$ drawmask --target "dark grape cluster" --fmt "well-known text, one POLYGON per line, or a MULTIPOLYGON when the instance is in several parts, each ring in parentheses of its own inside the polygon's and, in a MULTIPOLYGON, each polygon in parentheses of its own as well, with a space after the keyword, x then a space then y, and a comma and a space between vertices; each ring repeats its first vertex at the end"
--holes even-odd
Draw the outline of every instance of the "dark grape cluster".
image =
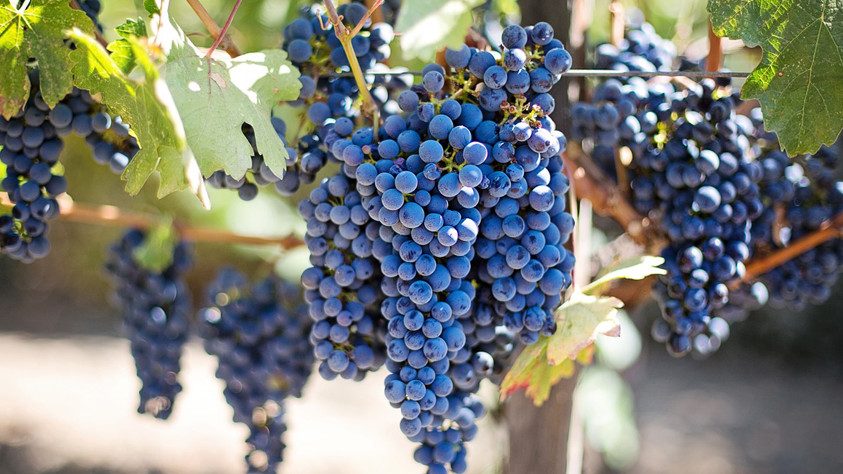
POLYGON ((73 133, 83 137, 93 150, 94 159, 101 164, 108 164, 113 171, 121 173, 138 150, 135 139, 129 135, 129 129, 118 117, 112 118, 101 105, 95 102, 87 92, 75 89, 53 108, 48 107, 41 94, 38 70, 31 70, 29 74, 31 85, 30 97, 22 110, 8 121, 0 116, 0 163, 5 166, 5 176, 0 186, 13 204, 11 213, 0 215, 0 252, 22 262, 29 262, 44 257, 49 253, 50 245, 46 235, 49 221, 60 213, 56 198, 67 190, 67 180, 55 169, 64 146, 63 138, 73 133))
POLYGON ((751 159, 746 121, 737 120, 731 95, 721 93, 713 80, 703 80, 694 88, 672 94, 660 109, 665 111, 657 131, 641 155, 633 151, 634 175, 631 183, 637 208, 643 209, 642 201, 656 204, 648 215, 661 225, 669 240, 669 245, 662 253, 668 273, 655 287, 665 318, 656 322, 652 332, 656 338, 667 343, 671 353, 681 355, 691 350, 694 337, 705 332, 714 312, 729 302, 729 283, 744 276, 746 262, 750 255, 750 224, 763 210, 757 183, 761 177, 761 167, 751 159))
POLYGON ((352 180, 342 175, 336 175, 322 181, 299 206, 299 211, 308 224, 305 242, 310 253, 311 267, 304 271, 302 278, 309 313, 314 322, 309 336, 316 358, 320 361, 319 373, 329 381, 339 375, 347 379, 360 380, 369 372, 383 366, 385 323, 378 315, 382 299, 378 286, 381 273, 373 256, 373 239, 378 229, 370 220, 352 180))
POLYGON ((606 43, 597 46, 595 54, 595 64, 597 68, 619 71, 639 71, 646 72, 667 71, 671 70, 677 56, 676 48, 672 42, 659 36, 652 25, 644 21, 639 11, 630 15, 624 37, 619 46, 606 43))
MULTIPOLYGON (((342 292, 338 277, 351 283, 354 272, 342 269, 341 256, 351 237, 354 256, 345 260, 346 267, 371 256, 377 261, 381 314, 386 325, 386 399, 402 413, 401 432, 420 444, 415 457, 433 472, 465 472, 465 443, 477 434, 476 420, 485 412, 475 393, 481 379, 496 375, 494 362, 506 360, 517 339, 528 344, 555 330, 552 312, 560 303, 562 291, 570 285, 573 256, 563 247, 573 227, 573 219, 566 213, 564 195, 568 187, 559 155, 567 142, 548 116, 554 105, 548 91, 570 65, 570 57, 545 23, 528 28, 509 27, 504 35, 507 49, 502 56, 466 47, 446 51, 447 68, 436 65, 425 66, 422 84, 402 93, 396 101, 404 114, 387 116, 376 134, 372 128, 334 127, 324 141, 334 158, 342 163, 342 173, 325 180, 300 207, 308 223, 308 246, 316 258, 326 251, 324 261, 337 260, 327 269, 309 269, 303 276, 304 285, 321 293, 310 308, 320 316, 329 307, 323 297, 342 292), (505 72, 489 86, 496 67, 505 72), (339 225, 333 239, 320 238, 339 225)), ((316 355, 341 362, 337 368, 346 368, 347 354, 317 340, 316 355)))
POLYGON ((129 340, 138 376, 141 382, 139 413, 148 413, 157 418, 166 419, 172 412, 175 398, 182 388, 178 380, 182 350, 188 334, 191 297, 183 278, 191 263, 190 250, 184 242, 173 248, 172 262, 162 271, 149 270, 138 262, 135 253, 145 242, 146 234, 140 230, 133 229, 124 234, 110 249, 105 269, 113 283, 113 298, 122 312, 124 331, 129 340))
MULTIPOLYGON (((839 159, 837 153, 827 148, 822 148, 817 154, 802 157, 797 163, 785 168, 786 177, 794 183, 793 198, 786 202, 783 222, 786 227, 790 243, 820 229, 826 222, 843 212, 843 183, 835 179, 835 167, 839 159)), ((843 239, 835 238, 819 245, 761 276, 761 280, 767 285, 771 303, 776 307, 801 310, 808 304, 820 304, 827 301, 838 278, 843 257, 843 239)), ((779 248, 789 242, 772 245, 779 248)))
POLYGON ((285 399, 289 396, 300 397, 304 386, 312 370, 313 359, 307 337, 311 325, 299 291, 296 287, 275 277, 268 278, 251 285, 242 274, 226 268, 208 288, 209 306, 200 311, 201 334, 204 340, 206 352, 218 358, 217 377, 225 383, 224 393, 226 400, 234 411, 234 421, 249 426, 250 434, 246 441, 249 449, 246 459, 249 472, 275 472, 283 457, 282 435, 286 430, 285 415, 285 399))

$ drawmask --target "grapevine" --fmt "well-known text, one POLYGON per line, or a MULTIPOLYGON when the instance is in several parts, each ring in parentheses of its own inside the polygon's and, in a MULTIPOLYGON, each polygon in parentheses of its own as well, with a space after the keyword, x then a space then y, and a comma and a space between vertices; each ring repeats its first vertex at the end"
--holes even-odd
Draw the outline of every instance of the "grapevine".
MULTIPOLYGON (((9 72, 0 86, 0 254, 27 264, 50 255, 49 228, 56 220, 129 229, 109 248, 105 266, 141 384, 138 411, 166 420, 178 406, 180 356, 191 333, 198 336, 213 359, 235 422, 247 427, 245 470, 276 473, 283 461, 289 397, 301 397, 313 369, 325 380, 383 377, 382 402, 394 407, 397 430, 415 445, 413 458, 431 474, 468 472, 467 450, 489 408, 479 396, 481 382, 499 386, 504 397, 521 388, 539 405, 557 382, 591 360, 597 335, 617 333, 620 288, 645 288, 634 302, 651 293, 660 309, 650 333, 673 355, 711 355, 728 339, 731 326, 765 304, 797 311, 829 300, 843 261, 843 184, 836 176, 840 150, 825 139, 839 121, 830 115, 817 133, 781 127, 787 120, 818 123, 760 93, 762 74, 721 70, 725 50, 718 35, 745 23, 754 10, 723 21, 722 1, 712 0, 708 57, 688 57, 633 10, 625 21, 620 2, 611 2, 611 38, 586 57, 545 20, 524 27, 491 12, 493 2, 448 2, 445 15, 433 2, 325 1, 294 10, 279 32, 281 41, 260 52, 243 52, 234 21, 244 2, 235 1, 222 27, 198 0, 187 2, 211 37, 207 48, 195 46, 162 1, 143 2, 150 20, 129 20, 112 32, 100 21, 101 1, 34 0, 4 10, 28 59, 24 65, 0 55, 9 72), (70 144, 83 143, 94 160, 125 180, 131 193, 157 172, 163 194, 189 188, 205 205, 204 185, 231 192, 251 210, 278 199, 297 213, 301 225, 288 235, 268 237, 237 231, 192 225, 186 218, 72 201, 62 153, 70 144), (194 258, 193 242, 267 246, 283 259, 291 249, 307 253, 307 264, 294 284, 273 273, 251 282, 240 270, 225 267, 205 289, 202 309, 193 314, 186 276, 194 258), (612 246, 591 250, 592 209, 615 222, 595 224, 634 242, 639 263, 592 270, 588 260, 612 246), (424 66, 404 61, 409 39, 430 45, 424 66), (416 26, 429 24, 426 16, 455 25, 449 37, 431 27, 430 38, 419 38, 416 26), (567 78, 583 77, 581 100, 567 107, 567 78), (56 11, 53 32, 31 13, 48 4, 56 11), (482 17, 483 32, 473 31, 474 13, 482 17)), ((764 48, 766 68, 793 71, 791 64, 769 64, 770 38, 739 32, 764 48)), ((809 70, 811 81, 835 75, 809 70)))

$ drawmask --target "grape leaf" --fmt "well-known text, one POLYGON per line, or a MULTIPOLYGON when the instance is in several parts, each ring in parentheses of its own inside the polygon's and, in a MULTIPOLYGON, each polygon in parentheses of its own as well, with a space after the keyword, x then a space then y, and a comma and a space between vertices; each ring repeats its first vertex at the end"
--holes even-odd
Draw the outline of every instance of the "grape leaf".
POLYGON ((619 279, 640 280, 653 275, 665 275, 667 271, 660 267, 664 262, 663 257, 647 256, 637 256, 617 262, 616 264, 602 271, 602 275, 590 284, 583 288, 582 292, 586 294, 599 294, 607 284, 619 279))
POLYGON ((172 192, 189 187, 205 206, 210 206, 202 178, 191 155, 187 151, 183 132, 177 114, 168 97, 167 90, 145 50, 134 40, 129 40, 133 50, 133 55, 144 73, 144 82, 137 82, 126 75, 110 57, 103 47, 94 38, 75 29, 70 35, 76 45, 80 57, 74 68, 77 85, 99 96, 113 114, 123 118, 137 138, 140 150, 132 160, 122 176, 126 183, 126 191, 135 195, 155 171, 159 172, 161 178, 157 196, 162 197, 172 192))
POLYGON ((559 364, 568 359, 574 359, 585 348, 592 345, 599 334, 618 336, 620 324, 617 317, 618 309, 623 307, 623 302, 613 297, 601 297, 588 295, 581 293, 574 293, 556 312, 557 330, 549 339, 547 349, 547 360, 552 364, 559 364))
POLYGON ((618 336, 620 324, 617 314, 623 303, 614 297, 594 296, 576 292, 555 313, 557 329, 552 336, 543 336, 535 343, 525 348, 517 358, 501 383, 501 396, 505 397, 521 389, 525 389, 525 395, 533 401, 536 406, 540 406, 547 398, 552 387, 562 379, 572 376, 576 367, 575 362, 586 364, 591 362, 595 340, 598 335, 618 336))
POLYGON ((445 46, 455 48, 460 46, 473 23, 472 9, 480 4, 483 0, 428 0, 424 1, 403 2, 395 26, 396 31, 400 33, 400 47, 406 59, 417 58, 428 60, 433 59, 437 50, 445 46))
POLYGON ((708 5, 714 30, 717 35, 743 39, 748 45, 759 45, 763 52, 762 60, 743 85, 742 94, 745 98, 754 98, 760 101, 767 128, 776 132, 784 149, 791 155, 816 152, 822 144, 833 144, 843 127, 843 21, 843 0, 786 0, 773 2, 768 0, 711 0, 708 5))
POLYGON ((66 42, 65 31, 75 27, 86 33, 93 33, 94 25, 84 12, 70 8, 68 0, 31 0, 27 7, 24 1, 20 10, 12 6, 18 2, 6 2, 0 9, 0 65, 0 113, 8 119, 21 110, 29 97, 31 86, 28 75, 27 62, 31 59, 37 60, 38 64, 41 94, 48 105, 54 106, 72 90, 73 82, 72 71, 78 56, 66 42))
POLYGON ((557 364, 550 363, 547 359, 547 349, 550 338, 543 335, 537 342, 525 348, 518 356, 501 383, 500 390, 502 399, 506 398, 519 390, 524 390, 526 396, 532 400, 535 406, 541 406, 547 399, 553 386, 563 379, 570 378, 575 374, 576 362, 583 364, 590 364, 593 352, 590 348, 586 348, 574 359, 567 359, 557 364))
POLYGON ((144 241, 141 245, 134 249, 133 256, 140 266, 154 273, 161 273, 171 265, 173 260, 174 249, 177 244, 177 234, 172 224, 172 220, 167 219, 146 232, 144 241))
POLYGON ((569 360, 557 365, 550 365, 546 359, 547 339, 545 335, 537 342, 527 347, 521 352, 504 378, 501 384, 501 395, 504 399, 519 390, 524 389, 525 395, 533 401, 536 406, 540 406, 548 399, 551 387, 564 378, 568 378, 575 373, 575 363, 569 360))
POLYGON ((107 48, 111 53, 112 58, 121 70, 127 73, 134 69, 136 61, 129 38, 141 38, 147 36, 146 26, 144 22, 141 18, 133 19, 129 18, 123 24, 115 28, 120 38, 109 44, 107 48))
POLYGON ((263 156, 265 164, 278 176, 284 176, 288 155, 285 146, 273 128, 270 120, 272 108, 277 102, 297 99, 300 87, 298 70, 288 61, 286 52, 277 49, 245 54, 233 59, 221 54, 210 61, 203 57, 192 43, 178 30, 177 40, 172 44, 163 73, 184 125, 188 144, 195 155, 201 171, 207 176, 220 169, 239 180, 250 167, 253 148, 240 129, 245 122, 253 127, 257 151, 263 156))

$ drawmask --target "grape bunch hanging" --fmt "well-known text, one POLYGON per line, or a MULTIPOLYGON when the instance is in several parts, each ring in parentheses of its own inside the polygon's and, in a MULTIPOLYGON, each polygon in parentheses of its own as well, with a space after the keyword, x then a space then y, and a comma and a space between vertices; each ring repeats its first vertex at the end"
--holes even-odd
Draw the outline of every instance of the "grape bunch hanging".
MULTIPOLYGON (((802 156, 792 164, 773 135, 765 131, 760 107, 746 108, 726 79, 676 83, 635 78, 609 79, 598 84, 590 101, 572 106, 573 136, 603 171, 626 189, 636 210, 653 221, 669 243, 662 253, 667 274, 653 287, 664 316, 653 325, 653 338, 666 344, 670 354, 683 355, 693 351, 706 355, 717 349, 729 335, 728 323, 745 318, 747 311, 761 307, 770 299, 773 304, 799 309, 807 303, 824 303, 839 273, 843 240, 836 237, 760 276, 756 283, 743 283, 748 260, 787 247, 790 242, 819 229, 839 214, 842 186, 833 176, 838 152, 824 147, 816 156, 802 156), (624 152, 632 156, 628 166, 617 163, 624 152)), ((600 45, 597 52, 598 66, 621 71, 655 71, 668 69, 681 60, 686 69, 696 67, 693 62, 676 57, 673 48, 646 23, 633 23, 620 45, 600 45)))

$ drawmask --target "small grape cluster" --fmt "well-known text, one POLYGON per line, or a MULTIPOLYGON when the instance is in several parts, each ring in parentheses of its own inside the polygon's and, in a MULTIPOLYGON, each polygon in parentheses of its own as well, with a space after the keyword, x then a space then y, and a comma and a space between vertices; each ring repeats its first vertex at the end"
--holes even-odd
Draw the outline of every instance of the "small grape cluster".
MULTIPOLYGON (((266 164, 262 155, 258 154, 254 130, 249 124, 243 124, 242 131, 252 147, 253 151, 250 167, 244 176, 237 179, 222 170, 215 171, 206 180, 213 188, 236 190, 240 199, 250 201, 256 198, 259 191, 259 187, 281 182, 281 178, 274 173, 266 164)), ((286 123, 278 117, 272 117, 271 122, 276 133, 281 141, 286 144, 286 123)), ((296 162, 297 156, 297 149, 284 145, 288 154, 287 162, 288 166, 296 162)))
POLYGON ((619 71, 641 71, 645 72, 668 71, 672 68, 677 56, 675 45, 670 41, 659 36, 652 25, 644 22, 639 10, 631 15, 621 44, 617 46, 610 43, 605 43, 597 46, 595 56, 595 63, 597 68, 619 71))
POLYGON ((748 135, 752 132, 735 115, 733 97, 718 92, 718 87, 713 80, 702 80, 696 88, 680 92, 669 97, 671 120, 660 125, 659 130, 666 130, 662 147, 657 145, 659 138, 653 140, 643 156, 635 156, 637 171, 632 183, 635 194, 642 199, 652 199, 659 207, 651 215, 663 228, 670 243, 663 253, 667 275, 661 278, 655 290, 662 307, 664 319, 655 322, 653 333, 657 340, 666 342, 671 354, 682 355, 692 350, 694 337, 705 332, 716 310, 726 305, 729 299, 728 283, 743 277, 745 270, 744 264, 750 256, 750 224, 763 210, 757 183, 761 177, 761 169, 757 162, 751 160, 748 135))
POLYGON ((148 413, 157 418, 166 419, 172 412, 175 399, 182 387, 178 381, 180 359, 189 328, 189 315, 191 311, 191 296, 183 278, 191 264, 190 251, 185 242, 174 246, 171 265, 159 272, 144 268, 135 257, 136 250, 143 245, 147 235, 141 230, 134 229, 127 232, 111 247, 105 268, 113 283, 113 298, 123 314, 123 328, 129 340, 138 376, 141 382, 139 413, 148 413))
POLYGON ((122 172, 138 149, 135 139, 129 135, 129 129, 117 118, 112 118, 87 92, 75 89, 53 108, 48 107, 41 94, 38 70, 31 70, 29 76, 31 87, 30 97, 20 113, 8 120, 0 117, 0 161, 5 167, 5 176, 0 186, 14 205, 9 214, 0 215, 0 252, 20 261, 28 263, 44 257, 49 253, 50 245, 46 235, 49 221, 59 215, 59 206, 56 198, 68 190, 65 177, 54 172, 64 145, 62 138, 74 133, 83 137, 93 150, 94 159, 99 163, 108 164, 116 172, 122 172))
POLYGON ((304 386, 312 370, 313 358, 306 336, 311 326, 298 288, 275 277, 264 279, 250 286, 244 275, 230 269, 224 269, 210 286, 207 295, 210 305, 200 311, 199 318, 206 351, 218 359, 217 377, 225 383, 224 393, 226 400, 234 411, 234 421, 249 426, 250 433, 246 441, 249 449, 246 459, 249 472, 275 472, 283 457, 284 444, 281 437, 286 430, 285 415, 285 399, 289 396, 300 397, 304 386))

